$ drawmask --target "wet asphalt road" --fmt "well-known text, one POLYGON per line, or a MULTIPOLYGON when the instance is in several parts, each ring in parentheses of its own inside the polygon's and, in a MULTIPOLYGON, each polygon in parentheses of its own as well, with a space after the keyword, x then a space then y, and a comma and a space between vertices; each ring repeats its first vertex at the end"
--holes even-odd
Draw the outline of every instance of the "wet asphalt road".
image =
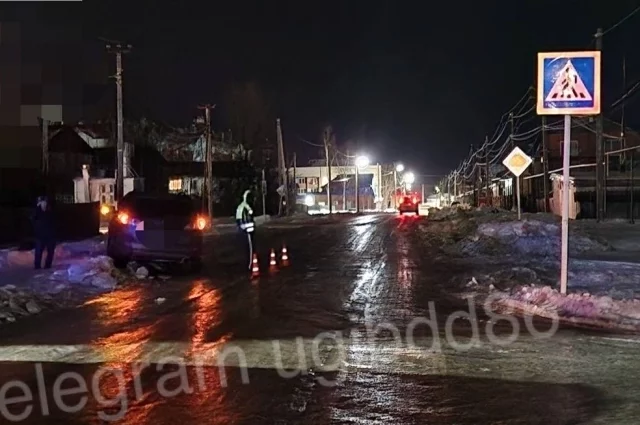
POLYGON ((640 339, 562 329, 548 336, 534 337, 524 321, 515 322, 521 332, 513 334, 513 323, 497 322, 478 310, 476 320, 453 320, 456 311, 471 309, 447 295, 450 278, 459 271, 415 245, 416 218, 385 215, 370 215, 308 224, 276 225, 258 230, 261 275, 251 281, 237 235, 227 234, 209 237, 206 269, 199 276, 177 275, 166 281, 131 285, 100 297, 77 309, 33 317, 0 330, 0 423, 57 424, 97 424, 111 422, 137 424, 327 424, 332 423, 375 424, 637 424, 640 417, 640 339), (279 253, 284 244, 289 249, 290 263, 271 269, 268 264, 271 247, 279 253))

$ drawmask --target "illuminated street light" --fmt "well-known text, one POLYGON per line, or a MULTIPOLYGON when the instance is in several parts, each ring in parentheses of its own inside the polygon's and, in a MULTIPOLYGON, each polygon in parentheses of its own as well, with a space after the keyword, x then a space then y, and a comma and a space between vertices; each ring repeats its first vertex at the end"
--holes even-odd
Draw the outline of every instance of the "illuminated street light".
POLYGON ((399 174, 400 173, 404 171, 404 165, 400 163, 396 165, 396 170, 399 174))
POLYGON ((369 165, 370 162, 368 157, 366 156, 358 156, 355 161, 355 165, 359 168, 363 168, 369 165))
POLYGON ((413 184, 415 181, 415 176, 413 173, 409 172, 404 175, 404 181, 409 185, 413 184))

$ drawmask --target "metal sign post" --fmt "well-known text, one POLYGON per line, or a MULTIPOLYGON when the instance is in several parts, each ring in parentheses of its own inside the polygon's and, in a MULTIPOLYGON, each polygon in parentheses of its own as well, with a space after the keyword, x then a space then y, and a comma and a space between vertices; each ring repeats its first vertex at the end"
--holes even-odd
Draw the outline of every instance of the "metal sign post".
POLYGON ((564 120, 564 136, 563 155, 562 208, 562 220, 561 261, 561 293, 565 295, 567 290, 568 270, 568 238, 569 230, 568 226, 569 214, 570 191, 571 187, 570 176, 570 152, 571 130, 571 115, 565 115, 564 120))
POLYGON ((516 179, 516 192, 517 204, 518 220, 521 220, 520 179, 521 174, 529 167, 533 160, 519 148, 515 147, 507 157, 503 160, 503 164, 509 171, 515 175, 516 179))
POLYGON ((517 194, 517 206, 518 220, 521 220, 521 208, 520 185, 520 178, 519 174, 516 178, 516 182, 517 186, 516 190, 517 194))
POLYGON ((563 170, 561 262, 560 291, 566 295, 568 279, 568 250, 570 198, 571 183, 570 178, 571 115, 599 115, 601 111, 600 79, 601 57, 601 52, 597 51, 581 52, 538 53, 537 114, 542 115, 564 115, 563 170))

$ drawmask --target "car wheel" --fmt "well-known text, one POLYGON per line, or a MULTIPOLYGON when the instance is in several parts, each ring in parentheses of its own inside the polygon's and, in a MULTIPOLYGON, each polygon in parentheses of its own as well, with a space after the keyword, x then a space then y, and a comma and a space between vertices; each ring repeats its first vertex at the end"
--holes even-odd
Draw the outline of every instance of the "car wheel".
POLYGON ((199 257, 195 257, 190 259, 189 264, 190 271, 196 273, 201 271, 203 267, 203 263, 201 258, 199 257))
POLYGON ((111 256, 112 260, 113 258, 114 266, 119 269, 123 269, 126 268, 129 262, 129 259, 122 257, 117 257, 111 256))

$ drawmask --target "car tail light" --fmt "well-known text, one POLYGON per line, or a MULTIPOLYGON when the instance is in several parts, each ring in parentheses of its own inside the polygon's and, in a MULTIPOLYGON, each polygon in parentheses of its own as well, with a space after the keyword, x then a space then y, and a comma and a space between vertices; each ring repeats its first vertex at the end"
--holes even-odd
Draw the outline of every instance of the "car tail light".
POLYGON ((206 229, 209 225, 209 221, 205 216, 199 215, 193 220, 193 222, 192 223, 186 226, 186 228, 198 230, 202 231, 206 229))
POLYGON ((120 212, 117 217, 118 221, 122 224, 126 225, 131 223, 132 221, 130 216, 125 212, 120 212))

